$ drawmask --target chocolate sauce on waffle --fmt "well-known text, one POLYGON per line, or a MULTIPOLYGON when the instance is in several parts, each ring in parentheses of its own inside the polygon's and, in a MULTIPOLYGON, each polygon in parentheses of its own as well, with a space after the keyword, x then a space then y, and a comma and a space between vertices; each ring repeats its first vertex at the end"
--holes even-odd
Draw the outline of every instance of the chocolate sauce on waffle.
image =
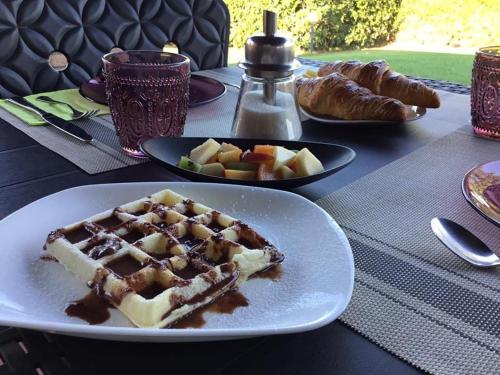
POLYGON ((193 233, 187 233, 186 235, 180 238, 178 238, 179 243, 185 246, 188 251, 202 242, 203 242, 203 240, 195 237, 191 234, 193 233))
POLYGON ((113 215, 95 222, 95 224, 99 225, 104 228, 109 230, 121 224, 122 222, 118 217, 113 214, 113 215))
POLYGON ((99 259, 105 256, 111 255, 115 253, 122 248, 120 240, 115 238, 109 239, 104 238, 100 239, 97 237, 93 237, 82 250, 86 254, 93 259, 99 259))
POLYGON ((154 283, 141 290, 141 291, 137 293, 146 299, 151 299, 155 297, 167 289, 164 286, 157 282, 154 282, 154 283))
POLYGON ((145 234, 135 228, 134 228, 127 233, 123 235, 120 235, 120 237, 124 240, 129 243, 132 243, 146 236, 145 235, 145 234))
POLYGON ((58 259, 53 256, 49 254, 45 254, 41 256, 40 255, 40 260, 50 262, 54 262, 58 263, 58 259))
POLYGON ((64 234, 63 234, 61 230, 57 230, 50 232, 47 238, 47 243, 52 243, 59 238, 63 237, 64 234))
POLYGON ((206 226, 213 231, 213 232, 218 233, 223 230, 226 229, 225 227, 221 225, 216 221, 212 221, 211 223, 206 226))
POLYGON ((228 277, 217 283, 215 283, 201 293, 197 294, 187 301, 183 300, 175 300, 175 298, 179 296, 174 295, 170 296, 174 299, 170 302, 172 302, 172 307, 162 316, 162 320, 163 319, 169 316, 171 312, 177 308, 182 304, 191 305, 203 302, 207 297, 215 295, 218 291, 235 282, 239 276, 239 272, 235 271, 230 277, 228 277))
POLYGON ((185 212, 181 212, 183 215, 189 218, 196 216, 197 216, 197 213, 195 213, 193 208, 194 206, 194 201, 193 201, 190 199, 185 199, 182 203, 184 204, 186 209, 185 212))
POLYGON ((77 317, 86 321, 91 325, 103 323, 111 316, 108 309, 112 305, 103 297, 97 295, 95 291, 91 291, 81 299, 72 302, 66 307, 65 312, 68 316, 77 317))
POLYGON ((84 226, 83 224, 82 224, 71 230, 63 233, 67 240, 73 244, 84 240, 91 237, 92 233, 87 230, 84 226))
POLYGON ((138 271, 144 267, 141 263, 131 256, 126 254, 125 256, 115 259, 105 265, 106 267, 119 277, 123 277, 128 276, 138 271))
POLYGON ((183 269, 173 269, 172 272, 176 275, 180 277, 185 280, 192 279, 202 272, 188 263, 187 264, 183 269))

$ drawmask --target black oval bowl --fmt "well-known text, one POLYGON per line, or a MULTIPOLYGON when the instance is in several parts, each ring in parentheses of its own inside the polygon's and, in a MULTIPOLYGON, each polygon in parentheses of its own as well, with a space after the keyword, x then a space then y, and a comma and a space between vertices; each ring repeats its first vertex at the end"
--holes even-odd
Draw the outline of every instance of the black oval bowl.
POLYGON ((306 147, 321 161, 326 171, 311 176, 268 181, 247 181, 211 176, 183 169, 177 166, 181 156, 189 155, 190 151, 204 142, 208 138, 188 137, 182 137, 180 138, 156 138, 147 140, 140 146, 144 153, 154 160, 165 166, 169 170, 190 180, 248 185, 272 188, 293 188, 314 182, 332 174, 347 166, 355 157, 355 152, 348 147, 332 144, 310 142, 250 139, 228 138, 213 138, 220 143, 224 142, 234 144, 243 150, 252 149, 254 145, 261 144, 279 145, 292 150, 299 150, 306 147))

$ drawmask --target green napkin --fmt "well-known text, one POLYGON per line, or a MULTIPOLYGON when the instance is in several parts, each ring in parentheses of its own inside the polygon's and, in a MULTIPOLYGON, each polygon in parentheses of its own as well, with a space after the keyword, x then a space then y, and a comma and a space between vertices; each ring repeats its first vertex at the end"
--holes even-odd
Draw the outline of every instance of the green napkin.
MULTIPOLYGON (((72 120, 72 112, 66 105, 58 104, 49 104, 36 100, 37 97, 43 95, 69 104, 78 110, 83 112, 96 109, 100 110, 96 116, 110 114, 108 107, 91 101, 86 99, 80 95, 78 89, 68 89, 45 93, 40 93, 24 97, 25 99, 46 112, 53 114, 66 120, 72 120)), ((7 100, 0 100, 0 106, 20 119, 24 122, 30 125, 43 125, 46 123, 37 115, 21 107, 6 101, 7 100)))

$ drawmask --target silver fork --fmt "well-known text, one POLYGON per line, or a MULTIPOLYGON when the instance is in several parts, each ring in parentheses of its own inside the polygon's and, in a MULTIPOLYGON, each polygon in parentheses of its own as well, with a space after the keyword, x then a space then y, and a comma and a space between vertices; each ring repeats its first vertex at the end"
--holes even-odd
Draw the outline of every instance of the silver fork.
POLYGON ((79 111, 69 104, 64 102, 53 99, 47 96, 37 96, 36 100, 50 104, 57 104, 66 105, 72 112, 72 120, 74 120, 93 117, 99 113, 99 109, 95 109, 84 112, 79 111))

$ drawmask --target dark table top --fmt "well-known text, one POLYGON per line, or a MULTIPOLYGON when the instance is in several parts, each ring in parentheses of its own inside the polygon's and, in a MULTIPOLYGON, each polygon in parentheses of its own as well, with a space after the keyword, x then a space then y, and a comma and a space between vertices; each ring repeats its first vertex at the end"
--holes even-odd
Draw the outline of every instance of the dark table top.
MULTIPOLYGON (((298 334, 264 337, 235 341, 204 343, 162 344, 120 343, 42 334, 32 331, 0 327, 0 374, 11 374, 13 369, 21 373, 33 373, 38 365, 46 374, 72 369, 80 373, 108 372, 113 373, 127 373, 156 368, 165 371, 201 371, 205 374, 297 373, 310 374, 334 373, 343 374, 413 374, 419 371, 387 352, 341 323, 337 321, 317 330, 298 334), (16 359, 21 355, 27 355, 29 360, 16 359)), ((358 153, 355 161, 339 173, 312 184, 292 190, 314 201, 411 152, 468 123, 469 115, 469 97, 441 91, 442 107, 438 110, 430 110, 422 120, 401 126, 341 126, 304 122, 304 140, 338 143, 352 148, 358 153)), ((155 164, 148 163, 91 176, 56 154, 43 147, 0 119, 0 218, 41 197, 74 186, 99 183, 145 181, 173 181, 182 179, 155 164)))

